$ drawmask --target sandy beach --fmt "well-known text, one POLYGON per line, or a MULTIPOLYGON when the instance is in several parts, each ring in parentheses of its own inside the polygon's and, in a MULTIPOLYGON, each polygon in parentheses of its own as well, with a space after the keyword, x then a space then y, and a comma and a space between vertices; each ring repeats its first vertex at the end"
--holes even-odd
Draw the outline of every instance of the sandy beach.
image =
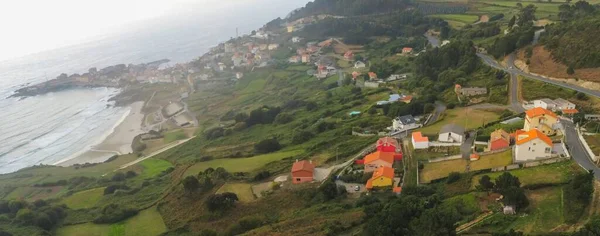
POLYGON ((103 141, 97 145, 92 146, 89 150, 84 150, 80 153, 79 153, 55 163, 55 165, 66 166, 77 164, 102 162, 116 154, 120 155, 133 152, 131 145, 134 138, 138 135, 144 133, 142 129, 142 124, 144 116, 141 112, 145 102, 136 102, 131 104, 129 112, 125 114, 123 119, 103 141))

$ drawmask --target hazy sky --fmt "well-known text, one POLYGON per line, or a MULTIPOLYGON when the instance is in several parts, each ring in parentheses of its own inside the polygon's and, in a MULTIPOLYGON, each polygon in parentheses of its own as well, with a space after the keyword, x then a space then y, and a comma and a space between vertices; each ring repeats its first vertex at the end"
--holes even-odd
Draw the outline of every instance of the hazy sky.
POLYGON ((216 11, 225 7, 229 7, 253 1, 254 0, 51 0, 14 0, 9 2, 2 1, 0 5, 0 27, 2 34, 0 41, 0 60, 7 59, 70 45, 98 38, 99 36, 125 29, 130 24, 148 19, 164 16, 186 10, 186 6, 193 5, 201 5, 203 11, 216 11))

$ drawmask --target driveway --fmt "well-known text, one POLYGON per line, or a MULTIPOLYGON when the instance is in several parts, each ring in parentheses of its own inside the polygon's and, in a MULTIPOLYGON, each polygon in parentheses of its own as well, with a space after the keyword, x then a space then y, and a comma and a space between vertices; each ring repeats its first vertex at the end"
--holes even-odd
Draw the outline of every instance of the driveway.
POLYGON ((435 104, 435 108, 433 112, 431 117, 425 125, 429 125, 434 123, 438 120, 440 115, 446 110, 446 105, 439 101, 436 101, 435 104))
POLYGON ((460 148, 462 156, 465 159, 469 159, 472 151, 472 146, 475 139, 476 132, 473 131, 469 133, 469 138, 465 140, 466 141, 462 143, 460 148))
POLYGON ((335 182, 337 186, 343 186, 345 187, 347 192, 350 193, 361 193, 366 191, 365 185, 364 184, 350 183, 346 183, 340 180, 336 180, 335 182), (355 189, 356 186, 359 186, 359 190, 357 192, 355 189))

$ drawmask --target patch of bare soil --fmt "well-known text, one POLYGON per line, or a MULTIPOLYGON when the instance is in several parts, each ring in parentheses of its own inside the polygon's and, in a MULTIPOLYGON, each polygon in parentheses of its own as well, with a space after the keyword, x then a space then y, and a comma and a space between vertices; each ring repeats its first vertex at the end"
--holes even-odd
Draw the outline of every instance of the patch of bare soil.
POLYGON ((479 22, 484 23, 489 22, 489 16, 487 15, 483 15, 481 16, 480 17, 479 22))
MULTIPOLYGON (((567 66, 559 62, 554 60, 550 52, 546 50, 543 46, 538 46, 533 49, 533 53, 528 66, 529 71, 538 74, 556 78, 576 78, 584 80, 596 82, 600 82, 600 68, 592 68, 576 69, 575 74, 571 75, 567 74, 567 66)), ((523 49, 518 54, 518 59, 525 63, 526 60, 523 49)))

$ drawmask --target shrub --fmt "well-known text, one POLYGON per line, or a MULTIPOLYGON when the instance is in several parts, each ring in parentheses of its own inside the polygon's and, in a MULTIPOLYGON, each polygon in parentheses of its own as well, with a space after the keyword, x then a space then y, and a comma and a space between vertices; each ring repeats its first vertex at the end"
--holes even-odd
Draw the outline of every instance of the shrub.
POLYGON ((272 139, 266 139, 261 141, 254 146, 255 152, 260 154, 273 152, 276 151, 280 150, 282 148, 280 144, 275 138, 270 138, 272 139))
POLYGON ((451 172, 448 177, 447 179, 447 183, 449 184, 453 183, 461 179, 460 173, 456 172, 451 172))
POLYGON ((228 192, 224 192, 226 193, 217 194, 213 194, 209 196, 205 202, 206 207, 207 206, 208 210, 212 212, 217 211, 223 211, 233 207, 235 203, 238 199, 237 195, 234 193, 228 192))
POLYGON ((126 178, 125 174, 121 172, 117 172, 111 179, 113 181, 124 181, 126 178))
POLYGON ((139 212, 135 209, 129 208, 122 208, 119 206, 115 204, 109 204, 102 209, 101 214, 100 216, 93 220, 94 223, 99 224, 110 224, 118 222, 124 220, 133 216, 137 214, 139 212))
POLYGON ((314 137, 314 135, 313 133, 309 131, 303 130, 304 131, 297 132, 292 138, 292 143, 295 144, 300 144, 305 142, 308 141, 314 137))
POLYGON ((293 115, 290 114, 285 112, 282 112, 275 117, 275 121, 274 122, 278 124, 286 124, 292 121, 293 121, 293 115))
POLYGON ((133 171, 129 170, 131 171, 127 171, 125 175, 126 178, 132 178, 137 176, 137 173, 133 171))
POLYGON ((118 189, 125 190, 130 190, 128 189, 130 188, 125 185, 109 185, 104 189, 104 193, 102 194, 107 195, 112 194, 116 192, 116 190, 120 190, 118 189))
POLYGON ((254 181, 258 181, 263 180, 270 177, 271 175, 271 173, 267 170, 263 170, 265 171, 262 171, 256 174, 253 178, 254 181))
POLYGON ((239 122, 235 124, 233 128, 233 130, 238 131, 239 131, 243 130, 247 128, 247 124, 244 122, 239 122))

